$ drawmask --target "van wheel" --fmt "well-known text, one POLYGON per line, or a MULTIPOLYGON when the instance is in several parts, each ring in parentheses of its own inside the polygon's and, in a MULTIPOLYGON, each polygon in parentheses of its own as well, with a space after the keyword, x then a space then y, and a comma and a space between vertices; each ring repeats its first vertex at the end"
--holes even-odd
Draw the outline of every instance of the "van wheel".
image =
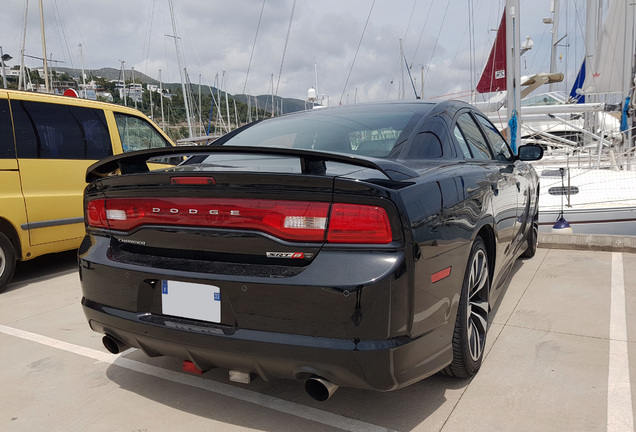
POLYGON ((10 280, 15 269, 16 261, 16 255, 12 244, 4 234, 0 233, 0 292, 4 289, 10 280))
POLYGON ((479 370, 482 362, 488 325, 490 280, 487 250, 481 237, 477 237, 472 247, 465 274, 459 302, 458 311, 452 342, 453 354, 452 363, 443 370, 444 374, 460 378, 469 378, 479 370))

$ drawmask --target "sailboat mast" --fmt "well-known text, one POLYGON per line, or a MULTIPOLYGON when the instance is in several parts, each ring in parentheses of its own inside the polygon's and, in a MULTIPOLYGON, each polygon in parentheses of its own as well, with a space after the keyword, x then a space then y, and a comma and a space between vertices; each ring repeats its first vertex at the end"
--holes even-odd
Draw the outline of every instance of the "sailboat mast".
POLYGON ((226 73, 227 72, 223 71, 222 80, 224 89, 226 106, 226 112, 228 124, 228 129, 227 127, 228 132, 231 131, 231 120, 229 108, 229 96, 227 90, 226 73))
POLYGON ((199 74, 198 92, 199 112, 199 136, 203 136, 202 112, 201 89, 201 74, 199 74))
MULTIPOLYGON (((520 0, 506 0, 506 46, 507 52, 506 61, 507 97, 508 101, 507 108, 508 119, 512 120, 515 115, 517 118, 517 122, 510 122, 509 139, 511 144, 513 144, 513 140, 517 135, 519 121, 521 93, 519 84, 520 78, 520 32, 519 24, 520 0)), ((512 145, 513 149, 516 154, 516 145, 512 145)))
POLYGON ((45 81, 45 89, 48 94, 50 91, 50 87, 48 70, 47 53, 46 46, 44 25, 43 10, 42 0, 39 0, 40 23, 41 31, 41 35, 43 55, 43 62, 45 81))
POLYGON ((83 98, 87 98, 86 85, 83 54, 83 47, 81 42, 79 45, 80 51, 81 69, 82 73, 83 91, 84 92, 81 92, 83 98))
POLYGON ((21 45, 20 58, 20 73, 19 77, 18 90, 22 89, 26 89, 26 80, 24 75, 25 71, 24 57, 26 37, 27 22, 28 8, 28 0, 25 0, 25 9, 23 31, 21 45))
MULTIPOLYGON (((552 31, 551 29, 552 37, 551 55, 550 64, 550 73, 552 74, 556 73, 556 62, 557 46, 559 41, 558 37, 559 19, 559 0, 553 0, 552 5, 553 10, 552 11, 553 16, 552 19, 552 31)), ((549 91, 551 92, 555 90, 555 83, 549 83, 549 91)))
POLYGON ((163 99, 162 78, 161 77, 161 70, 159 70, 159 80, 160 100, 161 109, 162 125, 162 129, 164 132, 166 131, 165 126, 164 110, 163 99))
POLYGON ((193 136, 190 115, 188 99, 184 79, 184 75, 183 70, 181 64, 181 58, 178 41, 178 37, 175 18, 173 8, 173 1, 169 0, 169 5, 170 11, 173 30, 174 35, 173 36, 175 42, 175 46, 178 66, 180 74, 181 83, 187 122, 188 124, 189 137, 191 138, 193 136))

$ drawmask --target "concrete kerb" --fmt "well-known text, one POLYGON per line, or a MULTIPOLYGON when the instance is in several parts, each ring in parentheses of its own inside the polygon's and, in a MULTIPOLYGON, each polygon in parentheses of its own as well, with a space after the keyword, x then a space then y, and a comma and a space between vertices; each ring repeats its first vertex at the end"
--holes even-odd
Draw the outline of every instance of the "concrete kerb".
POLYGON ((574 234, 539 233, 539 243, 538 247, 542 248, 576 250, 606 251, 613 252, 636 253, 636 236, 608 235, 574 234))

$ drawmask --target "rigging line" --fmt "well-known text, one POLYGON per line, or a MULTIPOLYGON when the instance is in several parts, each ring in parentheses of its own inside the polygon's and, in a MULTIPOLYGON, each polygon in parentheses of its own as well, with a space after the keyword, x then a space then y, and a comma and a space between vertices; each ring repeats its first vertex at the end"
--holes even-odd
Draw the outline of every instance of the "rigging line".
MULTIPOLYGON (((205 83, 209 90, 212 96, 217 108, 218 112, 220 112, 220 102, 219 98, 214 98, 213 89, 203 67, 201 59, 196 48, 196 45, 189 30, 188 26, 186 26, 186 32, 191 44, 194 49, 194 52, 198 62, 199 67, 202 71, 202 75, 204 79, 205 83)), ((184 16, 182 10, 179 3, 177 3, 178 10, 182 19, 184 16)), ((226 127, 225 122, 223 118, 221 118, 222 127, 226 127)), ((229 93, 226 84, 225 93, 229 93)), ((178 26, 178 20, 176 25, 178 26)), ((229 132, 229 125, 228 127, 227 127, 229 132)), ((183 47, 183 44, 180 45, 183 47)), ((187 67, 187 65, 183 67, 187 67)))
POLYGON ((359 42, 353 59, 352 64, 345 83, 341 97, 339 102, 340 106, 342 103, 350 77, 355 64, 356 59, 368 24, 375 4, 375 0, 373 0, 365 25, 362 32, 361 37, 359 42))
MULTIPOLYGON (((53 2, 54 4, 54 16, 56 21, 59 25, 58 26, 61 30, 61 34, 57 33, 60 40, 61 45, 65 47, 67 52, 72 72, 74 77, 77 78, 77 74, 74 67, 72 55, 71 54, 67 36, 66 35, 65 28, 59 8, 57 0, 53 2)), ((66 55, 64 55, 64 56, 66 60, 66 55)))
MULTIPOLYGON (((77 23, 76 18, 75 20, 75 15, 72 11, 74 10, 69 6, 68 0, 65 0, 67 10, 71 11, 70 15, 74 23, 75 27, 75 29, 78 33, 83 47, 85 46, 84 38, 80 27, 77 23)), ((93 65, 92 68, 93 69, 95 68, 95 64, 91 57, 90 56, 90 52, 89 50, 86 54, 88 55, 90 63, 93 65)))
MULTIPOLYGON (((450 65, 450 70, 455 70, 453 67, 461 49, 461 44, 464 40, 468 31, 468 28, 465 28, 464 33, 462 36, 460 44, 459 44, 454 57, 450 65)), ((442 89, 446 88, 446 84, 450 75, 452 74, 448 73, 445 77, 443 84, 441 87, 442 89)), ((472 93, 474 89, 474 88, 468 91, 472 93)))
POLYGON ((142 54, 142 58, 145 58, 144 74, 148 75, 148 66, 150 51, 150 47, 152 35, 152 31, 154 18, 154 12, 156 1, 157 0, 153 0, 151 11, 149 18, 149 22, 148 38, 144 42, 144 51, 142 54))
MULTIPOLYGON (((402 39, 403 43, 403 46, 406 42, 406 38, 408 34, 414 13, 415 8, 417 4, 417 0, 414 0, 413 6, 411 12, 407 26, 404 36, 402 39)), ((410 67, 412 68, 412 63, 410 67)))
POLYGON ((430 15, 433 4, 433 0, 431 0, 431 1, 428 12, 424 22, 416 48, 412 58, 411 65, 413 64, 416 56, 419 49, 420 45, 424 32, 427 27, 427 23, 430 15))
POLYGON ((243 89, 243 94, 245 94, 251 65, 252 60, 259 31, 262 19, 264 9, 265 5, 265 0, 263 0, 262 6, 256 30, 256 32, 249 60, 247 69, 245 81, 243 89))
POLYGON ((430 70, 430 66, 432 62, 436 49, 439 43, 439 38, 444 25, 445 20, 451 1, 447 2, 447 3, 443 18, 439 29, 438 34, 429 63, 429 67, 427 68, 426 73, 424 79, 425 82, 430 70))
POLYGON ((274 95, 277 96, 284 63, 285 56, 291 28, 293 20, 294 13, 296 5, 296 0, 294 0, 292 7, 291 13, 286 36, 281 63, 278 76, 276 88, 274 95))

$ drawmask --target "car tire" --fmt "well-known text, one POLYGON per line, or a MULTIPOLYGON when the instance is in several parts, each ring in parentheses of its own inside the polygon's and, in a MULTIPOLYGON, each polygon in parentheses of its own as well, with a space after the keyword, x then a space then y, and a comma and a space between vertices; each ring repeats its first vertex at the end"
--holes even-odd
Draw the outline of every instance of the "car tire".
POLYGON ((0 233, 0 293, 5 288, 13 275, 15 269, 16 259, 15 251, 12 244, 4 234, 0 233))
POLYGON ((526 250, 523 252, 522 256, 525 258, 532 258, 536 253, 538 245, 538 219, 535 215, 527 236, 527 241, 528 245, 526 250))
POLYGON ((447 375, 462 378, 472 377, 479 369, 482 362, 488 325, 490 281, 487 250, 481 237, 477 237, 473 244, 464 277, 452 342, 453 352, 453 361, 442 371, 447 375))

